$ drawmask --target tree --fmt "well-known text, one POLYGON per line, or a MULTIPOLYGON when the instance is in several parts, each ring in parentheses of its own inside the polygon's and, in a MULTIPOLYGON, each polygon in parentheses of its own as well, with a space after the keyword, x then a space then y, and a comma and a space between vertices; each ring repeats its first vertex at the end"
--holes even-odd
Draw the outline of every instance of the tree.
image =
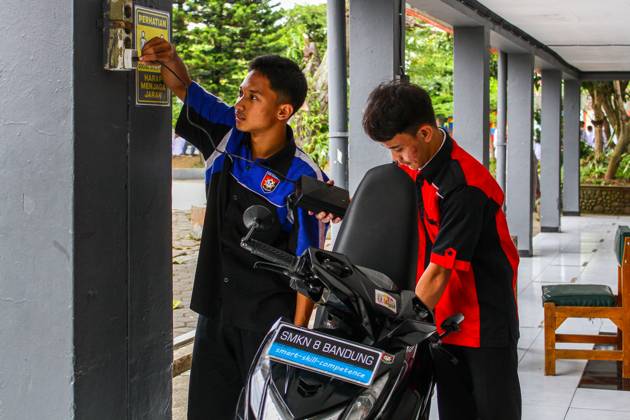
POLYGON ((432 100, 436 116, 447 117, 453 115, 453 39, 452 35, 435 28, 427 24, 421 23, 415 20, 409 20, 407 24, 405 49, 406 47, 405 67, 411 82, 419 85, 427 91, 432 100))
POLYGON ((306 76, 309 88, 304 106, 292 118, 291 123, 293 127, 297 143, 307 153, 322 167, 327 166, 329 146, 328 135, 329 128, 328 121, 328 88, 326 50, 327 46, 326 25, 326 4, 321 5, 311 5, 297 6, 285 12, 285 19, 283 19, 280 43, 284 48, 282 54, 298 63, 306 76))
POLYGON ((280 43, 284 49, 283 54, 289 58, 305 67, 305 57, 311 53, 312 46, 315 45, 316 53, 320 60, 324 56, 327 46, 327 13, 325 4, 320 5, 297 5, 291 9, 284 11, 285 16, 282 22, 282 26, 280 43))
POLYGON ((604 95, 601 89, 596 88, 597 84, 592 82, 586 82, 584 85, 592 99, 592 106, 594 114, 594 118, 592 122, 594 130, 594 146, 593 144, 595 159, 597 160, 601 159, 604 153, 603 128, 606 119, 603 108, 604 95))
POLYGON ((599 144, 596 144, 596 151, 595 163, 600 162, 605 163, 605 158, 609 158, 604 178, 609 181, 615 178, 620 164, 630 145, 630 117, 627 110, 628 104, 630 100, 629 81, 618 81, 594 82, 584 82, 584 86, 588 91, 592 99, 595 113, 595 118, 594 125, 597 130, 599 125, 600 137, 603 130, 601 121, 612 125, 613 132, 617 139, 617 143, 608 156, 603 156, 603 139, 600 138, 599 144), (600 150, 598 159, 597 152, 598 147, 600 150))
POLYGON ((192 79, 198 82, 228 103, 233 103, 237 97, 239 85, 247 73, 247 65, 250 60, 259 55, 282 52, 283 48, 280 42, 281 28, 278 24, 282 14, 270 0, 234 0, 230 1, 212 0, 185 0, 179 5, 173 5, 173 39, 180 55, 188 67, 192 79))
POLYGON ((617 80, 612 82, 600 82, 597 87, 603 95, 603 100, 602 105, 608 119, 612 123, 614 131, 618 139, 609 161, 605 177, 606 181, 614 178, 624 153, 628 153, 628 146, 630 146, 630 117, 626 109, 626 104, 630 98, 630 93, 628 90, 629 81, 621 81, 617 80))

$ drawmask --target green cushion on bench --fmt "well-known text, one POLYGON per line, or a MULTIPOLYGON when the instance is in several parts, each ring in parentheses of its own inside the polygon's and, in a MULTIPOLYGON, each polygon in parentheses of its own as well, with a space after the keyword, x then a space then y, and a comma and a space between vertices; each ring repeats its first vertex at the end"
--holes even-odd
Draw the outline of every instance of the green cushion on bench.
POLYGON ((615 236, 614 242, 615 252, 619 265, 622 265, 622 261, 624 248, 624 242, 625 238, 630 237, 630 227, 624 225, 620 225, 616 231, 615 236))
POLYGON ((547 302, 552 302, 559 306, 586 306, 609 307, 616 305, 616 298, 609 286, 603 285, 579 284, 561 284, 559 285, 552 285, 542 286, 542 293, 543 305, 547 302))

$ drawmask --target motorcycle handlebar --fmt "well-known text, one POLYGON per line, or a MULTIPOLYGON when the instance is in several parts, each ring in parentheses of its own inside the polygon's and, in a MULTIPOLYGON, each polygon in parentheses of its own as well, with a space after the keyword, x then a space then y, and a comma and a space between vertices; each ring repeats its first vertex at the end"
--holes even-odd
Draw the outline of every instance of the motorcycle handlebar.
POLYGON ((253 254, 279 266, 291 272, 294 272, 297 266, 298 258, 288 253, 263 242, 251 238, 246 240, 241 241, 241 246, 253 254))

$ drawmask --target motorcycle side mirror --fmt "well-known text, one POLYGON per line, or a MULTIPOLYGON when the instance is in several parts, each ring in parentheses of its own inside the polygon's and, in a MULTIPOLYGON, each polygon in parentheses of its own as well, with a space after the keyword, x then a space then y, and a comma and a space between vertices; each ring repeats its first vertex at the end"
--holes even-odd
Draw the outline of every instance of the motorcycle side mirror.
POLYGON ((269 209, 261 205, 252 205, 245 210, 243 214, 243 222, 245 226, 248 230, 267 230, 271 228, 273 221, 273 215, 269 209))
POLYGON ((454 332, 459 331, 461 322, 464 320, 464 315, 460 312, 449 317, 443 321, 441 325, 441 329, 447 334, 454 332))

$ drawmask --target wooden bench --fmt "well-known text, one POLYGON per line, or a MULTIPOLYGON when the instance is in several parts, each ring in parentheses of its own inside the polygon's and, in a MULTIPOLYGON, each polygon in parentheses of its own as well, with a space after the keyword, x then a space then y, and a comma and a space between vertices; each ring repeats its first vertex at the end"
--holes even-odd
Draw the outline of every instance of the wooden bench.
POLYGON ((604 285, 582 284, 564 284, 543 286, 544 323, 545 341, 545 375, 555 375, 556 359, 612 360, 622 362, 622 378, 630 378, 630 228, 620 225, 615 235, 615 251, 618 263, 618 294, 614 295, 610 287, 604 285), (556 331, 567 318, 603 318, 611 320, 617 327, 617 334, 611 335, 556 334, 556 331), (556 349, 556 343, 590 343, 615 345, 615 350, 594 349, 590 350, 566 349, 556 349))

